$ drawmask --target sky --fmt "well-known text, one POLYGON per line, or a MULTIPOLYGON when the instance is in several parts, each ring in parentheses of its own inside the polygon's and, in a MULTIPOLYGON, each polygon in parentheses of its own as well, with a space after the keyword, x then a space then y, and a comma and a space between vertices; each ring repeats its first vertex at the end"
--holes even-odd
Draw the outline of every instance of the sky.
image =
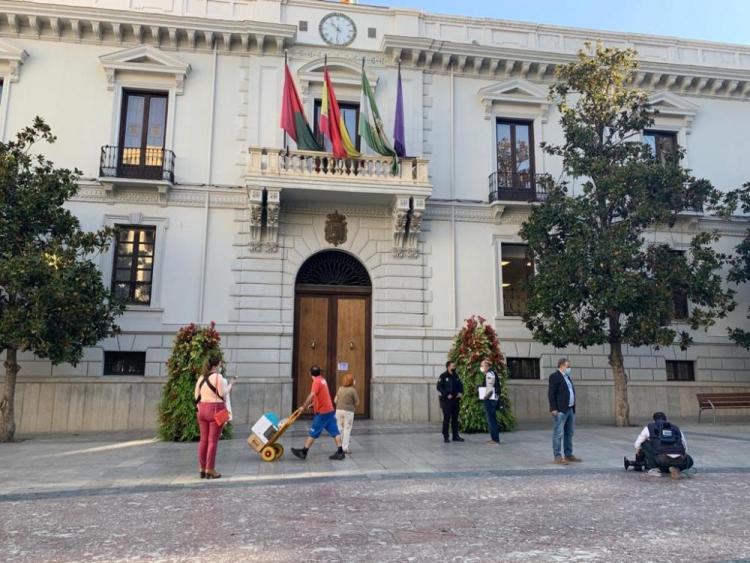
POLYGON ((410 8, 433 13, 502 19, 613 31, 673 36, 684 38, 750 45, 750 0, 518 0, 470 0, 461 2, 457 0, 360 0, 360 4, 410 8))

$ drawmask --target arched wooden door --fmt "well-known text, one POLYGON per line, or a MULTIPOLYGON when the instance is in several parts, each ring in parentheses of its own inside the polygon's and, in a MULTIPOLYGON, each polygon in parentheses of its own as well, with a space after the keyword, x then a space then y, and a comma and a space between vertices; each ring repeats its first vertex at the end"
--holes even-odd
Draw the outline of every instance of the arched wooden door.
POLYGON ((371 303, 372 285, 366 269, 356 258, 342 251, 328 250, 314 255, 303 264, 298 273, 296 281, 293 368, 294 400, 296 409, 310 392, 311 380, 309 370, 312 365, 319 365, 333 396, 346 372, 353 375, 360 402, 355 414, 362 417, 370 417, 371 315, 371 303))

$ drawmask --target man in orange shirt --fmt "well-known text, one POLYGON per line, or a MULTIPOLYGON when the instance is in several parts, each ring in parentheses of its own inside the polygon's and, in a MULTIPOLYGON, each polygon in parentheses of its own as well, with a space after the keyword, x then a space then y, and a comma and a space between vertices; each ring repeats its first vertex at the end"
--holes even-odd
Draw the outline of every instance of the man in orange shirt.
POLYGON ((336 421, 335 412, 326 380, 322 377, 320 367, 314 364, 310 369, 313 381, 310 394, 303 405, 303 410, 308 408, 312 403, 314 414, 312 424, 307 438, 304 447, 300 449, 296 448, 291 448, 292 454, 301 459, 306 459, 308 451, 318 437, 326 430, 334 439, 338 450, 328 458, 334 460, 341 460, 345 459, 340 433, 336 421))

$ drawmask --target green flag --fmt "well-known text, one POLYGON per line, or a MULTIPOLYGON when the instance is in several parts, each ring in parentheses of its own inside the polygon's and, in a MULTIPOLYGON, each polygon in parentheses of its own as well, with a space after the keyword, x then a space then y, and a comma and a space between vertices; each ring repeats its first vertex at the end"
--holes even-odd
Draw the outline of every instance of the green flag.
POLYGON ((362 73, 362 90, 360 106, 359 134, 366 142, 369 147, 379 155, 393 157, 391 172, 394 176, 398 174, 398 158, 394 149, 386 136, 382 120, 381 120, 378 109, 363 66, 362 73))

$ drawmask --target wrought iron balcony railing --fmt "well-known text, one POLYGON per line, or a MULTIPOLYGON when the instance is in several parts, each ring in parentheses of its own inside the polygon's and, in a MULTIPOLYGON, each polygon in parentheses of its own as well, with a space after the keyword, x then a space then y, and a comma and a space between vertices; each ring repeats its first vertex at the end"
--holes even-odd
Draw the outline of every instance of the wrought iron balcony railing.
POLYGON ((537 175, 529 173, 515 173, 503 171, 495 171, 489 175, 488 181, 489 185, 489 202, 500 201, 535 202, 544 201, 547 194, 546 188, 542 182, 537 181, 537 175))
POLYGON ((166 181, 174 184, 174 172, 175 156, 173 151, 161 148, 145 147, 131 147, 103 146, 101 149, 99 177, 122 178, 166 181))

